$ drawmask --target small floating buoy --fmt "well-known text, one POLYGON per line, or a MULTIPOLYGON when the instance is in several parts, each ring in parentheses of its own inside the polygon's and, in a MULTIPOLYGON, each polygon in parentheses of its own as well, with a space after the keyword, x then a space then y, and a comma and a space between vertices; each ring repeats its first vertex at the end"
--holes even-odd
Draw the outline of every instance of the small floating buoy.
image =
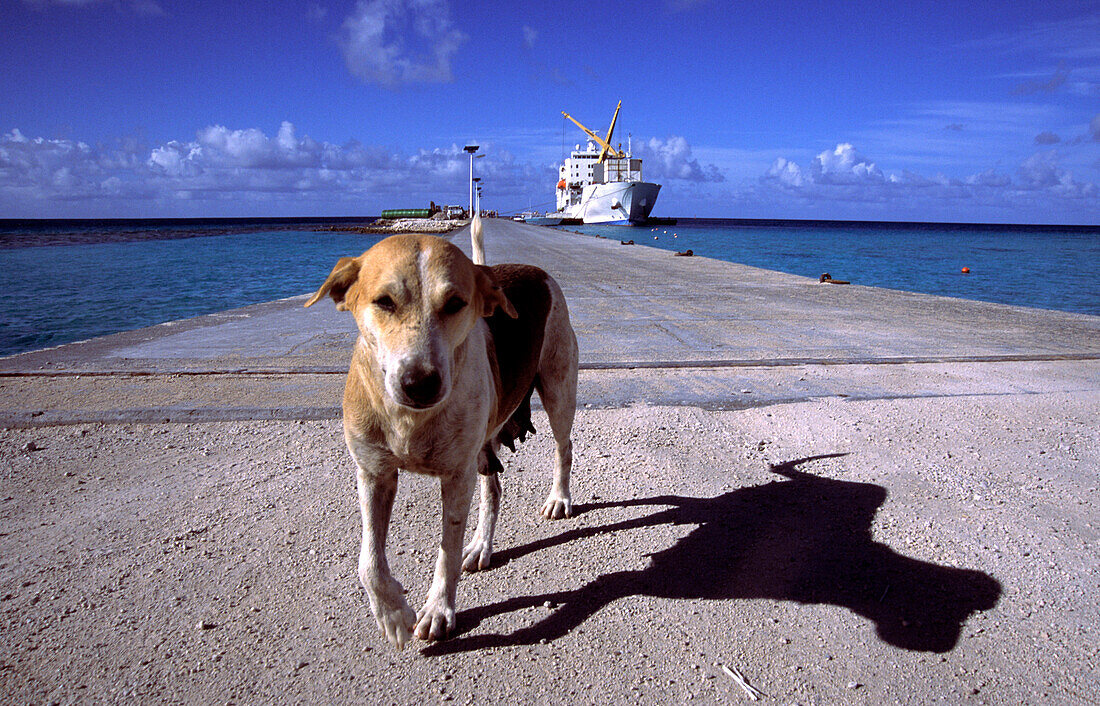
POLYGON ((659 240, 659 236, 654 236, 654 240, 659 240))
POLYGON ((969 274, 970 272, 970 268, 968 267, 964 267, 961 269, 961 273, 965 274, 969 274))

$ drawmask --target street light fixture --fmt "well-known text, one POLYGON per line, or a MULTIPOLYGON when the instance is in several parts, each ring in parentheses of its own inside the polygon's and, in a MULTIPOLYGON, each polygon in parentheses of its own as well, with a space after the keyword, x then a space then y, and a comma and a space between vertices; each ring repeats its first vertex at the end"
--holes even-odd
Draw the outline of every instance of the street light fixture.
POLYGON ((469 144, 464 147, 464 151, 468 153, 470 157, 469 176, 470 180, 469 185, 469 210, 468 212, 471 218, 473 215, 473 182, 473 165, 474 153, 478 152, 479 146, 475 144, 469 144))

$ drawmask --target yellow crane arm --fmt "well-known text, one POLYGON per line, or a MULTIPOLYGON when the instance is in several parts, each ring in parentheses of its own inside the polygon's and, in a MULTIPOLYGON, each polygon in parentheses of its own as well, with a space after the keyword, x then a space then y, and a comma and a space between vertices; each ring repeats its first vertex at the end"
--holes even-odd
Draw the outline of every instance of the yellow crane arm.
POLYGON ((602 146, 609 147, 605 141, 599 135, 582 124, 566 112, 562 111, 563 115, 575 124, 587 134, 592 139, 602 146))
POLYGON ((608 155, 609 149, 613 157, 620 158, 624 156, 621 152, 610 147, 610 143, 621 106, 621 99, 618 103, 608 130, 606 139, 603 143, 603 148, 597 163, 602 163, 608 155))
MULTIPOLYGON (((607 141, 599 135, 582 124, 566 112, 562 111, 563 115, 575 124, 587 134, 592 139, 599 144, 602 148, 600 161, 602 162, 606 153, 611 152, 615 157, 620 158, 624 156, 621 152, 612 147, 607 141)), ((615 119, 612 120, 612 130, 614 126, 615 119)), ((616 116, 617 118, 618 109, 616 109, 616 116)))

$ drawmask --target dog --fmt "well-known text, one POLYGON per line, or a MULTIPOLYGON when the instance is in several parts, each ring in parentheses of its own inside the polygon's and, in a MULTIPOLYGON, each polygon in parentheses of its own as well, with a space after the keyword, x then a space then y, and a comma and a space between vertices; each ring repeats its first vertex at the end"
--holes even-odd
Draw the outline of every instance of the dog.
POLYGON ((360 256, 341 258, 305 307, 329 295, 338 309, 352 312, 359 330, 342 399, 345 442, 355 462, 363 532, 358 573, 377 623, 391 643, 401 650, 413 634, 426 641, 444 640, 455 627, 456 586, 461 570, 475 571, 489 568, 501 496, 499 447, 524 440, 533 429, 530 418, 530 397, 536 389, 549 419, 556 446, 553 482, 540 514, 549 520, 571 517, 572 428, 576 405, 578 350, 565 299, 557 282, 542 269, 526 265, 486 265, 480 233, 473 233, 473 261, 448 240, 428 235, 395 235, 381 241, 360 256), (388 565, 384 548, 400 469, 440 478, 443 530, 433 580, 422 609, 414 615, 388 565), (462 544, 476 477, 481 480, 478 525, 468 546, 462 544))

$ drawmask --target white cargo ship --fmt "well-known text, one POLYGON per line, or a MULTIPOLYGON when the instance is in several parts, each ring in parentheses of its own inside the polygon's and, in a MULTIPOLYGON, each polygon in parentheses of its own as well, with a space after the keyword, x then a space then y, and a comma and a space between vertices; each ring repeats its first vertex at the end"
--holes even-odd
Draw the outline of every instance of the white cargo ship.
POLYGON ((557 213, 546 215, 569 221, 577 221, 587 224, 612 224, 623 225, 644 223, 652 211, 661 186, 655 183, 642 181, 642 159, 631 157, 629 142, 627 153, 610 145, 621 104, 621 100, 616 108, 606 137, 602 137, 579 122, 567 113, 562 113, 585 132, 589 138, 585 146, 577 145, 560 167, 556 195, 557 213))

